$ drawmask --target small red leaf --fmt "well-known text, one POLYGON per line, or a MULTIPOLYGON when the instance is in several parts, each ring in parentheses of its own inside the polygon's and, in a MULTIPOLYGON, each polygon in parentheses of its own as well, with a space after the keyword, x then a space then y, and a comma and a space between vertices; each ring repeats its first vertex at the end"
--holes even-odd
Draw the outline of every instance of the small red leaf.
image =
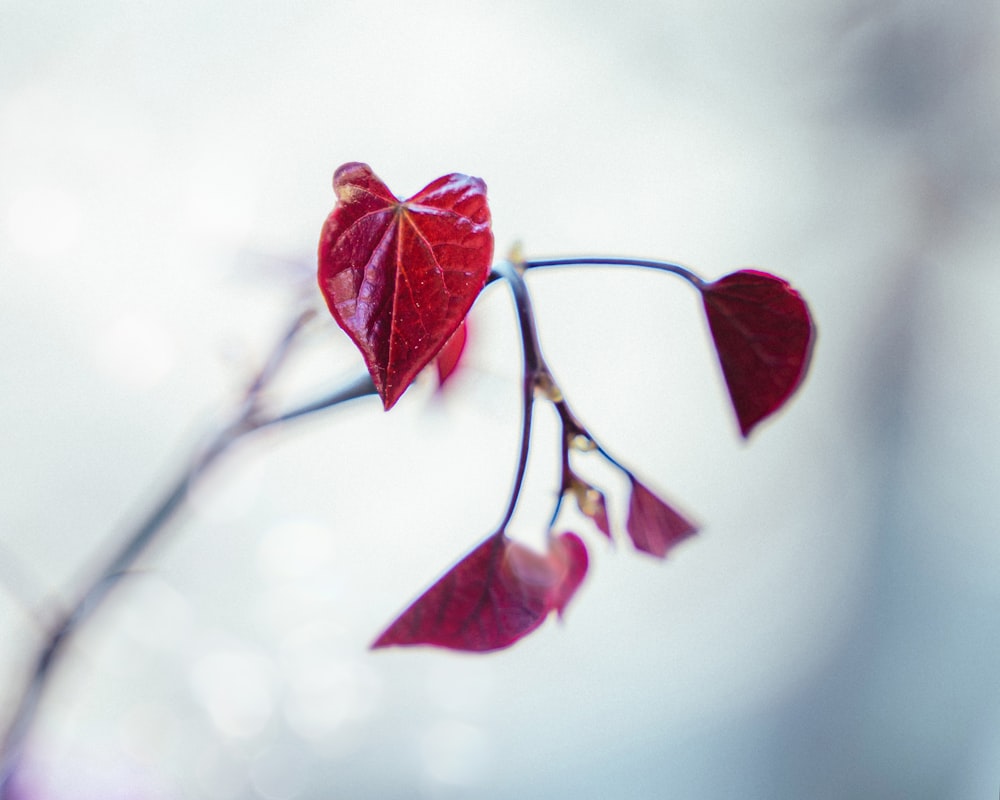
POLYGON ((585 547, 577 535, 566 533, 552 539, 547 553, 540 554, 508 538, 502 531, 491 536, 458 563, 396 619, 375 641, 373 648, 424 644, 464 651, 486 652, 508 647, 538 627, 553 609, 561 614, 586 574, 588 560, 585 547))
POLYGON ((458 367, 466 346, 468 334, 468 324, 467 319, 462 321, 459 326, 446 342, 438 354, 435 360, 437 371, 439 388, 443 388, 458 367))
POLYGON ((663 559, 669 550, 681 541, 697 531, 697 527, 636 480, 634 476, 629 475, 632 488, 626 527, 629 536, 637 549, 663 559))
POLYGON ((599 531, 609 538, 611 538, 611 531, 607 513, 605 498, 602 493, 597 492, 597 498, 592 509, 593 513, 587 514, 595 524, 599 531))
POLYGON ((808 367, 815 333, 808 307, 797 291, 784 280, 769 274, 752 270, 741 270, 701 287, 707 317, 724 376, 743 436, 747 437, 756 424, 780 408, 803 380, 808 367))
POLYGON ((484 181, 456 173, 439 178, 405 201, 399 201, 366 164, 348 163, 337 169, 333 183, 338 202, 323 226, 318 253, 318 282, 332 315, 359 348, 386 410, 392 407, 422 368, 426 366, 460 325, 487 280, 492 258, 493 242, 484 181))
POLYGON ((592 486, 574 476, 573 481, 570 488, 580 511, 593 521, 598 530, 610 539, 611 531, 607 514, 606 501, 603 493, 592 486))

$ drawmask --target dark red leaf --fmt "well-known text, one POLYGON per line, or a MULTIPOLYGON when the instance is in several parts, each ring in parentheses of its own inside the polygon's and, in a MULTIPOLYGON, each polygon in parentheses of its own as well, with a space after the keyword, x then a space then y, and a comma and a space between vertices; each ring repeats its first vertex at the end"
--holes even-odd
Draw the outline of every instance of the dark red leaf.
POLYGON ((685 518, 642 484, 637 481, 634 476, 629 475, 632 488, 626 527, 629 536, 637 549, 663 559, 669 550, 681 541, 697 531, 697 526, 685 518))
POLYGON ((769 274, 752 270, 741 270, 701 287, 705 310, 724 376, 743 436, 747 437, 756 424, 780 408, 803 380, 809 364, 814 336, 814 328, 807 305, 796 290, 784 280, 769 274))
POLYGON ((552 539, 547 553, 540 554, 510 539, 501 532, 493 535, 467 555, 398 617, 373 644, 373 648, 424 644, 464 651, 486 652, 508 647, 538 627, 553 609, 561 614, 586 574, 588 561, 585 547, 577 535, 566 533, 552 539))
POLYGON ((438 377, 438 388, 444 387, 447 382, 456 370, 461 360, 467 342, 468 332, 468 323, 466 318, 445 343, 435 359, 438 377))
POLYGON ((422 368, 427 365, 459 326, 486 282, 492 260, 493 242, 484 181, 456 173, 439 178, 405 201, 398 200, 366 164, 348 163, 337 169, 333 182, 338 202, 323 226, 318 253, 318 283, 332 314, 359 348, 386 410, 392 407, 422 368))

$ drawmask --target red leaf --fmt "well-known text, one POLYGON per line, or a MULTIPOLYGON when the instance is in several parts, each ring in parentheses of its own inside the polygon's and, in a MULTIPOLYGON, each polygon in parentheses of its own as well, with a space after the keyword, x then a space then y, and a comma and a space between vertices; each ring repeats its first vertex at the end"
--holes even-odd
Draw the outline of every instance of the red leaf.
POLYGON ((592 520, 599 531, 610 539, 611 531, 607 513, 605 497, 602 492, 574 476, 573 482, 570 487, 573 495, 581 512, 592 520))
POLYGON ((455 372, 461 360, 467 342, 468 330, 467 320, 463 320, 455 331, 449 338, 439 352, 435 360, 438 376, 438 385, 441 389, 455 372))
POLYGON ((553 609, 561 614, 586 574, 588 561, 585 546, 575 534, 566 533, 552 539, 548 553, 540 554, 512 540, 501 532, 491 536, 459 562, 394 621, 373 644, 373 648, 427 644, 456 650, 484 652, 508 647, 538 627, 553 609))
POLYGON ((634 476, 629 475, 632 487, 626 528, 629 536, 637 549, 663 559, 669 550, 681 541, 697 531, 697 527, 636 480, 634 476))
POLYGON ((553 539, 550 550, 550 559, 554 558, 557 563, 565 564, 565 572, 557 583, 550 599, 553 607, 561 618, 569 602, 584 579, 588 568, 588 556, 587 551, 581 539, 573 533, 565 533, 553 539))
POLYGON ((348 163, 337 169, 333 182, 338 202, 324 224, 319 245, 318 283, 332 314, 360 350, 386 410, 392 407, 422 368, 430 362, 461 323, 484 285, 490 269, 493 243, 484 181, 456 173, 439 178, 405 201, 398 200, 366 164, 348 163))
POLYGON ((611 531, 609 523, 604 495, 600 492, 596 492, 596 499, 592 508, 592 513, 587 514, 595 524, 599 531, 609 538, 611 538, 611 531))
POLYGON ((733 406, 736 412, 742 435, 747 437, 756 424, 780 408, 803 380, 809 364, 814 336, 814 328, 807 305, 795 289, 782 279, 769 274, 752 270, 741 270, 702 287, 703 300, 709 324, 733 406))

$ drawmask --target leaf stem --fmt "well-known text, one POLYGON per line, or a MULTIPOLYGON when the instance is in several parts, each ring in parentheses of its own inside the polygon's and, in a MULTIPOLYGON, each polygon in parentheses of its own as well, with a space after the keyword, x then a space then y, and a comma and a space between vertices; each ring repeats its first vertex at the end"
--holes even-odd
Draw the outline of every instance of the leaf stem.
POLYGON ((316 400, 304 404, 270 418, 262 419, 255 422, 254 430, 258 430, 290 421, 336 406, 351 400, 376 394, 376 389, 370 375, 365 372, 327 395, 316 400))
POLYGON ((575 257, 552 259, 537 259, 524 262, 524 269, 533 269, 568 266, 627 266, 651 269, 672 273, 686 280, 700 290, 707 283, 692 271, 682 265, 673 262, 645 259, 638 259, 618 257, 596 256, 592 257, 575 257))
POLYGON ((12 798, 12 785, 25 744, 54 671, 76 633, 95 613, 140 557, 160 536, 184 504, 192 489, 231 446, 250 433, 327 409, 353 399, 376 393, 369 375, 354 379, 327 396, 276 415, 262 415, 260 409, 263 394, 280 370, 299 335, 314 312, 306 311, 297 317, 277 342, 246 390, 242 403, 229 423, 222 426, 195 455, 179 477, 142 522, 128 534, 54 626, 36 656, 33 668, 8 724, 0 751, 0 798, 12 798))
MULTIPOLYGON (((592 448, 630 478, 632 473, 606 451, 574 414, 553 377, 541 352, 531 298, 522 272, 530 266, 558 266, 581 263, 578 259, 564 260, 523 262, 504 261, 494 267, 491 279, 505 279, 511 288, 517 312, 523 348, 523 409, 521 438, 518 463, 511 496, 502 521, 498 530, 503 531, 512 518, 524 480, 530 446, 532 416, 536 392, 541 391, 553 405, 560 419, 561 474, 559 491, 549 525, 553 527, 558 517, 566 493, 576 477, 570 463, 569 452, 578 437, 584 437, 592 448)), ((699 285, 702 280, 682 267, 664 262, 636 262, 626 259, 617 259, 613 263, 664 268, 677 273, 699 285)), ((607 263, 600 258, 585 263, 607 263)))
POLYGON ((493 267, 493 274, 506 280, 511 290, 517 313, 523 354, 522 407, 522 423, 518 462, 510 498, 498 530, 503 531, 510 522, 517 504, 525 476, 530 445, 532 419, 535 393, 543 385, 554 386, 540 349, 531 298, 519 264, 507 260, 493 267))

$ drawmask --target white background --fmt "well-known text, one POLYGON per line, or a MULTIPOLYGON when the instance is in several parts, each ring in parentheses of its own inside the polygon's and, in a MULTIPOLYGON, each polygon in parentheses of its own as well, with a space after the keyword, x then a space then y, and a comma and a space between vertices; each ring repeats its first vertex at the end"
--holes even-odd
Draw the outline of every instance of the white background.
MULTIPOLYGON (((311 286, 318 230, 334 201, 329 178, 342 161, 366 160, 400 197, 451 171, 481 175, 488 183, 499 257, 519 240, 530 257, 610 253, 681 260, 708 279, 751 265, 788 277, 809 300, 820 330, 811 373, 793 404, 741 444, 693 291, 670 276, 598 269, 531 274, 544 350, 577 413, 612 452, 704 526, 665 563, 605 543, 576 516, 562 518, 591 544, 592 572, 567 613, 505 653, 476 658, 420 649, 368 652, 368 643, 398 611, 500 520, 516 458, 519 352, 509 298, 495 285, 476 304, 468 366, 441 402, 424 381, 387 416, 373 399, 247 442, 205 482, 162 542, 71 648, 31 743, 31 782, 38 798, 881 798, 994 797, 1000 782, 1000 562, 997 399, 998 19, 995 3, 841 2, 422 3, 306 2, 6 2, 0 2, 0 612, 0 709, 11 709, 46 622, 237 402, 243 383, 311 286)), ((556 485, 555 425, 542 408, 524 500, 511 532, 530 541, 542 535, 556 485)), ((361 361, 331 324, 321 324, 289 392, 305 398, 353 372, 361 361)), ((619 518, 627 499, 613 475, 596 471, 619 518)))

